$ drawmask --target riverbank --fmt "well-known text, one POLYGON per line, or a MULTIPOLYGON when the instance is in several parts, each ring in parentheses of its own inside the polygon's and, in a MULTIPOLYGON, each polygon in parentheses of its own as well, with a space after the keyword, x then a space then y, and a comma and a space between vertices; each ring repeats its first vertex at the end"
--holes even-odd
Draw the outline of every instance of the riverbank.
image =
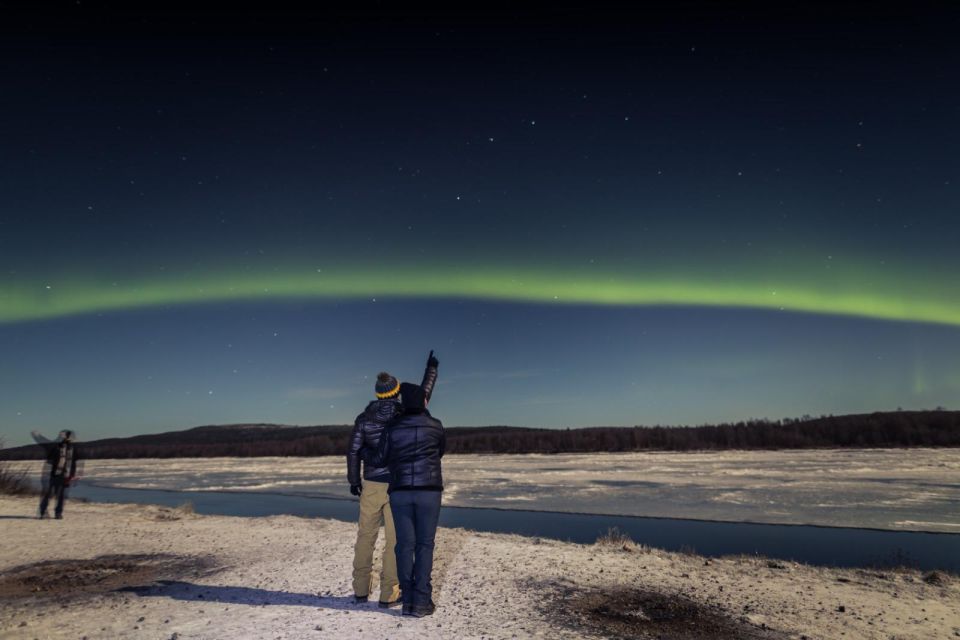
MULTIPOLYGON (((874 567, 908 566, 919 569, 960 572, 960 534, 875 530, 812 526, 722 522, 504 509, 461 507, 444 504, 439 525, 449 528, 555 539, 589 545, 614 526, 639 543, 669 551, 692 551, 704 556, 757 555, 821 566, 874 567)), ((357 498, 328 498, 260 492, 184 492, 103 487, 85 480, 72 490, 71 497, 102 503, 135 503, 174 507, 189 501, 198 514, 252 517, 287 515, 311 518, 328 518, 355 523, 358 516, 357 498)))
POLYGON ((333 520, 278 516, 262 518, 203 516, 168 507, 70 503, 64 521, 33 519, 35 499, 4 497, 0 499, 0 636, 12 638, 341 638, 345 637, 418 638, 569 638, 606 636, 693 638, 906 638, 960 637, 960 580, 953 576, 918 572, 820 568, 747 557, 715 559, 643 548, 622 542, 588 545, 444 528, 438 532, 434 584, 438 613, 420 620, 401 618, 397 611, 352 603, 350 581, 355 525, 333 520))

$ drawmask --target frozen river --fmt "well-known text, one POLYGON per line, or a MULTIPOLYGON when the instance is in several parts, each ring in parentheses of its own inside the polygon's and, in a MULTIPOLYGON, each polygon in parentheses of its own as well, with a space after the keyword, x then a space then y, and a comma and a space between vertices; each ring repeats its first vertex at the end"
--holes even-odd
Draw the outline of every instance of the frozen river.
MULTIPOLYGON (((696 453, 651 452, 553 455, 451 455, 444 458, 445 505, 454 506, 786 524, 801 524, 960 533, 960 449, 837 450, 700 452, 696 453)), ((325 497, 349 498, 343 457, 308 458, 256 458, 93 460, 86 462, 83 481, 103 486, 182 491, 237 491, 325 497)), ((39 462, 17 463, 28 466, 39 474, 39 462)))

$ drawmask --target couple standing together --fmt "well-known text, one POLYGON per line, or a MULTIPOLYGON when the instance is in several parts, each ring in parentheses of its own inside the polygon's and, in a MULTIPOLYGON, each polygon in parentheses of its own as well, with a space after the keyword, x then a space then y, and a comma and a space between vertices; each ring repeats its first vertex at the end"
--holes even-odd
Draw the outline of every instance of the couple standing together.
POLYGON ((445 447, 445 435, 442 423, 431 416, 427 409, 437 377, 438 361, 431 350, 421 384, 402 383, 386 372, 379 373, 375 386, 376 397, 356 419, 347 454, 347 470, 351 493, 360 497, 359 525, 354 558, 353 586, 355 602, 367 602, 371 584, 374 549, 381 524, 385 527, 385 545, 378 606, 386 608, 401 602, 403 615, 422 617, 434 613, 431 578, 435 538, 443 489, 441 462, 445 447))

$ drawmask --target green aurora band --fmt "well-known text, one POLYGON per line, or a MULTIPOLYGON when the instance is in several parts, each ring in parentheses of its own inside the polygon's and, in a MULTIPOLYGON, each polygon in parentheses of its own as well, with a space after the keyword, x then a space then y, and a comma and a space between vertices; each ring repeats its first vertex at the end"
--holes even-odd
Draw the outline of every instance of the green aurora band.
POLYGON ((741 269, 739 274, 726 272, 677 274, 651 268, 644 273, 603 272, 521 267, 454 267, 439 265, 394 270, 392 279, 384 280, 384 270, 341 267, 332 269, 290 268, 253 271, 239 269, 207 272, 197 275, 185 274, 117 281, 102 277, 73 278, 59 277, 41 281, 0 284, 0 323, 12 323, 139 308, 235 301, 314 299, 349 300, 390 298, 467 299, 558 305, 658 306, 673 305, 766 309, 960 326, 960 290, 952 279, 931 278, 929 273, 878 273, 856 268, 834 269, 815 278, 795 270, 775 272, 763 268, 741 269))

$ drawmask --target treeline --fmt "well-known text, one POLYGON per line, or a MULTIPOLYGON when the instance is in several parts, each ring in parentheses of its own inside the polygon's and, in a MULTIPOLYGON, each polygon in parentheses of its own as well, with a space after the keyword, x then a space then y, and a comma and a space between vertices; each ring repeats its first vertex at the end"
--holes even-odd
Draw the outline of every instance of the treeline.
POLYGON ((755 420, 694 427, 602 427, 560 430, 505 430, 460 435, 448 434, 448 451, 458 453, 540 453, 617 452, 643 450, 684 451, 704 450, 911 447, 960 447, 960 412, 946 411, 901 411, 880 413, 779 420, 755 420))
MULTIPOLYGON (((570 429, 538 429, 500 426, 488 427, 456 427, 447 429, 447 452, 452 453, 577 453, 649 450, 676 451, 743 449, 784 449, 870 447, 960 447, 960 412, 938 410, 934 411, 906 411, 780 420, 757 420, 692 427, 601 427, 570 429)), ((94 441, 80 444, 82 453, 86 458, 151 458, 345 455, 352 427, 344 425, 303 427, 272 425, 229 425, 199 427, 184 431, 94 441)), ((0 459, 31 459, 40 457, 40 448, 29 445, 0 451, 0 459)))
MULTIPOLYGON (((296 427, 268 424, 244 424, 203 426, 181 431, 142 435, 125 438, 113 438, 79 443, 78 448, 82 456, 89 459, 225 457, 290 456, 318 456, 345 453, 352 427, 343 425, 296 427)), ((34 444, 0 451, 0 459, 34 459, 42 457, 42 450, 34 444)))

